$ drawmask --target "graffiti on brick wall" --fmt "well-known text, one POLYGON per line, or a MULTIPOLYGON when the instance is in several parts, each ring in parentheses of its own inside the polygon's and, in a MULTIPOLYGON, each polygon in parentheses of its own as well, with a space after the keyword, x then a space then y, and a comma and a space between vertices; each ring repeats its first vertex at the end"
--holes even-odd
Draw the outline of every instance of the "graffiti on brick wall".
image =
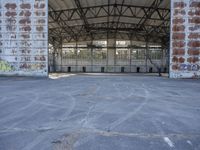
POLYGON ((12 71, 13 70, 9 63, 5 61, 1 60, 0 61, 0 71, 12 71))
POLYGON ((47 0, 9 0, 5 1, 0 1, 0 59, 1 63, 0 67, 0 74, 16 74, 20 73, 20 75, 32 74, 35 75, 47 75, 47 71, 48 65, 47 67, 48 49, 48 19, 47 0))
POLYGON ((172 78, 189 77, 199 76, 200 74, 200 1, 198 0, 175 0, 170 2, 172 3, 171 7, 172 12, 171 25, 171 49, 170 70, 170 75, 172 78))

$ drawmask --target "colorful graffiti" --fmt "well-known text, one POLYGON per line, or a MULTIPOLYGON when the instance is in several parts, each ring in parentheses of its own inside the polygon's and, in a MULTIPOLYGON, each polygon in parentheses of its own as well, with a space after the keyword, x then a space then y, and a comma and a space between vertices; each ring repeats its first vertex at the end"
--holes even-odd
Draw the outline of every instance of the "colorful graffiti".
POLYGON ((0 60, 0 71, 5 71, 3 72, 8 71, 12 71, 13 70, 9 63, 4 61, 0 60))

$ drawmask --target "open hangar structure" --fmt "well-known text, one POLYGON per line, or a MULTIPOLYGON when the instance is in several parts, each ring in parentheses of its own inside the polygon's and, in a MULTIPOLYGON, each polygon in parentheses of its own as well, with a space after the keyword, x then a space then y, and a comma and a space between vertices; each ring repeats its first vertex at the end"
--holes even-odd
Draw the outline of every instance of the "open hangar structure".
POLYGON ((24 1, 20 0, 1 1, 1 44, 0 59, 1 63, 0 72, 4 75, 17 75, 46 76, 50 72, 160 72, 169 72, 171 78, 199 77, 200 73, 199 61, 200 35, 200 4, 199 0, 135 0, 43 0, 28 0, 24 1))
POLYGON ((154 150, 200 150, 200 91, 200 80, 188 80, 184 79, 178 80, 142 75, 146 72, 169 72, 170 78, 200 78, 200 0, 64 0, 0 0, 0 121, 0 150, 86 150, 130 150, 134 149, 141 150, 149 149, 154 150), (32 76, 48 77, 49 72, 109 72, 109 73, 80 74, 70 73, 50 74, 49 79, 18 77, 10 78, 1 76, 32 76), (128 72, 142 72, 137 74, 125 74, 128 72), (116 74, 123 71, 124 74, 116 74))
POLYGON ((168 0, 163 1, 159 0, 150 1, 130 0, 102 0, 98 1, 88 0, 77 0, 71 1, 67 0, 63 1, 57 1, 49 0, 49 41, 53 47, 50 53, 50 62, 51 70, 55 71, 68 72, 72 71, 73 72, 157 72, 159 67, 163 72, 167 72, 168 68, 167 65, 168 60, 170 24, 170 1, 168 0))

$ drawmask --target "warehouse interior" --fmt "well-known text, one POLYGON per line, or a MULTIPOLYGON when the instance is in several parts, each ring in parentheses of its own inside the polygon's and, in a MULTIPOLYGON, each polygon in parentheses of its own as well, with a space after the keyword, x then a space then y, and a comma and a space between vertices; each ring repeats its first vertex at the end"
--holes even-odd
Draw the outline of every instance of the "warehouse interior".
POLYGON ((200 150, 200 66, 200 0, 93 0, 0 0, 0 118, 0 150, 134 150, 200 150))
POLYGON ((49 72, 113 72, 117 73, 130 72, 138 73, 165 72, 169 71, 170 27, 170 0, 55 0, 49 0, 49 72))

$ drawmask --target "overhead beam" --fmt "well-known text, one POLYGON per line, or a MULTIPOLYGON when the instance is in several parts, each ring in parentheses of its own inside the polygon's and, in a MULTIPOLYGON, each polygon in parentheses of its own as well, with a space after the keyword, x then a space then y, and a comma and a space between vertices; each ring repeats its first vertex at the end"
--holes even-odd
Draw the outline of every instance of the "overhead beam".
POLYGON ((119 14, 116 27, 115 34, 116 34, 118 30, 118 26, 120 21, 121 14, 123 13, 123 7, 125 0, 122 0, 122 2, 120 8, 120 14, 119 12, 120 16, 119 14))
MULTIPOLYGON (((152 15, 156 12, 159 7, 159 5, 164 1, 162 0, 154 0, 153 2, 147 11, 147 13, 146 11, 143 17, 142 17, 138 24, 139 28, 142 27, 143 27, 143 26, 149 18, 151 18, 152 15)), ((159 19, 165 19, 161 17, 163 16, 161 15, 160 13, 159 17, 161 18, 159 19)))
MULTIPOLYGON (((69 34, 69 36, 70 34, 72 38, 76 39, 76 37, 73 31, 70 26, 66 23, 66 20, 65 22, 61 16, 61 13, 62 11, 58 13, 58 16, 55 16, 55 14, 49 13, 49 17, 52 19, 53 19, 54 22, 57 23, 60 28, 65 30, 65 32, 69 34), (62 27, 65 26, 65 28, 62 27)), ((49 5, 49 10, 52 11, 56 11, 53 9, 54 8, 49 5)))
MULTIPOLYGON (((108 5, 93 6, 89 7, 82 7, 79 0, 75 0, 76 2, 77 8, 61 10, 55 10, 50 7, 49 12, 49 37, 57 37, 61 36, 65 38, 68 42, 75 41, 79 41, 91 39, 91 32, 94 36, 93 39, 104 39, 107 32, 111 32, 111 37, 116 34, 117 38, 121 37, 123 39, 127 39, 128 36, 130 40, 131 39, 136 39, 140 40, 150 33, 156 35, 156 37, 152 37, 152 41, 156 41, 160 42, 160 38, 165 39, 169 33, 170 14, 170 10, 165 8, 159 8, 156 2, 157 6, 152 5, 148 7, 144 6, 128 5, 124 4, 124 1, 121 2, 121 4, 112 4, 108 3, 108 5), (119 18, 115 21, 108 20, 107 22, 93 23, 89 23, 90 19, 97 19, 103 17, 108 18, 113 17, 117 17, 119 18), (126 17, 134 19, 142 19, 139 24, 133 23, 129 23, 121 22, 121 17, 126 17), (148 20, 152 20, 157 22, 156 26, 147 23, 148 20), (74 21, 79 21, 77 26, 74 21), (158 15, 152 15, 156 13, 158 15)), ((158 0, 154 0, 158 2, 158 0)))
POLYGON ((89 24, 87 20, 87 17, 84 15, 86 14, 83 9, 79 0, 74 0, 78 10, 78 13, 80 17, 80 19, 82 19, 84 24, 85 30, 88 32, 90 32, 89 27, 88 29, 89 24))
MULTIPOLYGON (((115 31, 110 31, 110 38, 114 38, 122 40, 128 40, 141 41, 145 41, 145 37, 146 37, 144 34, 140 33, 135 34, 135 36, 133 36, 130 40, 129 34, 126 32, 117 32, 116 36, 115 34, 115 31)), ((91 39, 90 34, 88 33, 80 34, 76 40, 75 40, 68 35, 67 35, 63 33, 63 34, 60 35, 66 43, 67 42, 74 42, 79 41, 77 42, 84 41, 90 41, 91 39)), ((94 33, 95 35, 93 40, 106 40, 107 38, 107 31, 102 31, 104 32, 98 32, 94 33)), ((162 42, 161 38, 166 36, 162 35, 158 35, 156 36, 150 36, 150 42, 155 43, 160 43, 162 42)), ((51 36, 50 34, 49 36, 51 36)))
MULTIPOLYGON (((113 31, 123 31, 128 33, 132 31, 134 32, 135 31, 143 33, 147 32, 145 31, 147 30, 153 32, 155 30, 159 30, 159 33, 157 34, 164 34, 164 35, 169 33, 169 26, 159 25, 160 26, 154 25, 145 25, 144 28, 140 29, 136 26, 138 25, 134 23, 116 22, 102 22, 100 23, 93 23, 88 25, 88 28, 92 31, 97 31, 97 32, 110 30, 113 31), (168 31, 167 33, 165 32, 168 31)), ((83 30, 80 30, 84 28, 84 25, 76 25, 74 26, 73 27, 73 31, 77 33, 79 35, 80 33, 84 33, 87 31, 83 30), (79 31, 81 32, 78 32, 79 31)), ((55 27, 57 28, 50 28, 51 33, 55 32, 56 30, 60 30, 60 27, 55 27)), ((65 30, 61 31, 59 32, 65 32, 65 30)), ((66 27, 63 26, 61 29, 66 27)))
MULTIPOLYGON (((81 7, 81 12, 83 12, 86 20, 92 19, 103 18, 108 16, 117 17, 124 17, 140 19, 145 15, 142 15, 148 12, 148 11, 152 11, 156 9, 152 7, 140 6, 133 5, 119 4, 110 4, 108 5, 103 5, 87 7, 81 7), (119 8, 123 6, 123 11, 119 11, 121 10, 117 8, 119 8), (140 11, 140 13, 139 14, 136 12, 140 11), (108 10, 109 8, 110 10, 110 11, 108 10)), ((64 21, 69 21, 67 22, 74 21, 80 21, 84 18, 79 16, 80 10, 79 8, 72 8, 74 9, 70 9, 56 10, 55 11, 49 10, 49 16, 54 15, 56 19, 62 16, 65 16, 64 21)), ((157 8, 156 11, 159 11, 160 16, 156 17, 150 16, 152 17, 148 17, 148 20, 162 20, 166 17, 163 17, 170 12, 170 9, 161 8, 157 8)), ((48 23, 52 23, 51 19, 48 23)), ((171 20, 167 20, 165 21, 169 21, 171 20)))

